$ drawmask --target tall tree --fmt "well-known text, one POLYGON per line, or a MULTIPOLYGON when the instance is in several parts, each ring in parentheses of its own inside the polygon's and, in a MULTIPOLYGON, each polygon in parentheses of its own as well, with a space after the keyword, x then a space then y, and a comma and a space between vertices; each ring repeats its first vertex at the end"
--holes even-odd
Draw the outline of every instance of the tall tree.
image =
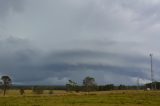
POLYGON ((86 76, 88 77, 84 78, 83 82, 83 86, 84 86, 86 91, 88 92, 92 90, 95 90, 96 86, 96 83, 94 78, 92 77, 86 76))
POLYGON ((7 88, 11 85, 12 81, 10 77, 8 76, 2 76, 1 79, 3 82, 2 81, 3 87, 3 88, 4 94, 3 92, 4 96, 5 96, 7 88))
POLYGON ((68 80, 68 83, 66 85, 66 90, 68 91, 72 91, 76 90, 77 84, 77 83, 71 80, 68 80))

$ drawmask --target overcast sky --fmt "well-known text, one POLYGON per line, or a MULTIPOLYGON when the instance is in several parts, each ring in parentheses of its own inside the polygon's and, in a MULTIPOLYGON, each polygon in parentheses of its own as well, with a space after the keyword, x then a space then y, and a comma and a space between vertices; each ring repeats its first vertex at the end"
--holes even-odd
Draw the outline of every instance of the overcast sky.
POLYGON ((160 0, 0 0, 0 75, 10 75, 14 83, 19 84, 35 84, 58 85, 63 85, 69 80, 73 80, 81 84, 83 79, 87 76, 95 77, 97 84, 137 84, 137 78, 140 78, 140 83, 143 84, 150 81, 150 59, 149 54, 153 53, 153 61, 154 79, 160 82, 160 41, 160 0))

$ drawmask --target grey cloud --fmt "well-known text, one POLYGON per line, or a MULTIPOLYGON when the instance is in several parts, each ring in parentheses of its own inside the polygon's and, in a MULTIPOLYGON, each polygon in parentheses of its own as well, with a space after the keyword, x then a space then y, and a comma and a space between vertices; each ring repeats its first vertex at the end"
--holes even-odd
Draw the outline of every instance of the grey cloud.
POLYGON ((155 78, 159 81, 158 75, 159 63, 159 29, 159 2, 147 0, 136 0, 132 1, 124 0, 70 0, 60 0, 56 1, 50 0, 29 0, 25 1, 11 0, 0 0, 0 18, 6 20, 0 27, 0 69, 0 74, 7 74, 11 75, 16 83, 31 84, 45 84, 43 83, 54 84, 59 83, 64 84, 69 78, 80 82, 86 75, 94 76, 99 83, 122 83, 125 79, 127 84, 134 83, 136 77, 140 77, 145 80, 150 80, 149 52, 154 52, 154 62, 155 78), (7 35, 13 35, 9 37, 3 37, 7 35), (23 14, 15 14, 20 12, 23 14))
MULTIPOLYGON (((73 51, 65 51, 57 52, 59 53, 54 52, 50 54, 42 54, 29 45, 28 45, 26 40, 11 37, 5 40, 4 40, 2 45, 8 45, 5 49, 11 50, 8 55, 0 54, 1 58, 0 61, 1 67, 0 72, 1 70, 1 74, 6 74, 6 73, 12 76, 15 82, 25 84, 41 84, 45 82, 45 84, 56 84, 56 82, 55 81, 51 81, 51 79, 55 80, 61 84, 63 84, 69 79, 73 79, 80 83, 81 83, 82 78, 83 78, 87 75, 92 75, 97 79, 98 83, 105 83, 105 78, 110 75, 117 76, 122 76, 124 77, 123 81, 126 77, 140 77, 145 79, 149 79, 149 77, 146 71, 146 67, 143 67, 144 69, 143 71, 142 67, 130 66, 127 66, 128 63, 132 63, 133 65, 143 63, 147 63, 148 60, 142 57, 141 56, 136 58, 131 56, 127 56, 123 55, 104 52, 89 51, 85 50, 73 51), (104 59, 107 61, 109 61, 114 58, 118 61, 121 60, 125 60, 123 66, 119 66, 113 63, 112 65, 105 63, 102 64, 96 61, 96 58, 100 59, 104 59), (94 62, 88 61, 88 60, 92 59, 92 57, 94 62), (13 48, 16 47, 15 49, 13 48)), ((116 83, 117 77, 116 79, 112 79, 111 83, 112 82, 116 83)), ((2 50, 2 46, 0 46, 1 51, 2 50)))
POLYGON ((160 2, 158 1, 152 1, 146 0, 148 1, 143 0, 139 0, 131 1, 124 0, 120 1, 117 3, 121 4, 122 8, 129 10, 133 15, 134 13, 132 21, 138 22, 139 23, 143 25, 143 27, 149 27, 157 23, 159 20, 160 14, 159 16, 160 10, 160 2))
POLYGON ((14 12, 12 13, 17 12, 22 12, 24 8, 24 0, 0 0, 0 18, 4 18, 2 19, 6 18, 6 15, 7 17, 10 13, 14 12))

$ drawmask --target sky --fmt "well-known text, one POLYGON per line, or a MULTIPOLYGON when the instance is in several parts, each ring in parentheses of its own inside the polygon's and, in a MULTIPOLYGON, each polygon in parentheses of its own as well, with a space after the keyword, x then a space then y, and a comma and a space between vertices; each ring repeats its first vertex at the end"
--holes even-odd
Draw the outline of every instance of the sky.
POLYGON ((150 81, 150 58, 149 54, 153 53, 153 68, 155 81, 160 81, 160 48, 159 43, 160 35, 160 0, 0 0, 0 75, 6 75, 10 76, 15 84, 31 85, 29 84, 38 85, 65 85, 70 79, 80 84, 82 84, 83 79, 88 76, 95 78, 97 84, 122 84, 133 85, 137 84, 137 79, 140 78, 140 84, 144 84, 150 81))

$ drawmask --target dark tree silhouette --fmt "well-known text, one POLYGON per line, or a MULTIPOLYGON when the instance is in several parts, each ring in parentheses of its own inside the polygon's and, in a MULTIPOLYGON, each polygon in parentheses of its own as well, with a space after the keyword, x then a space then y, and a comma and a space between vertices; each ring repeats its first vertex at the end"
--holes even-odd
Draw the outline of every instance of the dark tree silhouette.
POLYGON ((24 89, 20 89, 19 91, 22 96, 25 92, 24 89))
POLYGON ((7 88, 11 85, 12 81, 10 77, 8 76, 2 76, 1 79, 3 82, 2 81, 3 87, 3 88, 4 94, 3 92, 4 96, 5 96, 7 88))
POLYGON ((68 83, 66 85, 66 90, 69 91, 76 91, 77 85, 77 83, 71 80, 68 80, 68 83))
POLYGON ((95 90, 96 86, 96 83, 94 78, 87 76, 89 77, 84 78, 83 82, 83 86, 84 86, 86 91, 88 92, 92 90, 95 90))
POLYGON ((32 92, 36 94, 43 94, 44 93, 44 89, 42 87, 38 86, 34 86, 32 89, 32 92))

